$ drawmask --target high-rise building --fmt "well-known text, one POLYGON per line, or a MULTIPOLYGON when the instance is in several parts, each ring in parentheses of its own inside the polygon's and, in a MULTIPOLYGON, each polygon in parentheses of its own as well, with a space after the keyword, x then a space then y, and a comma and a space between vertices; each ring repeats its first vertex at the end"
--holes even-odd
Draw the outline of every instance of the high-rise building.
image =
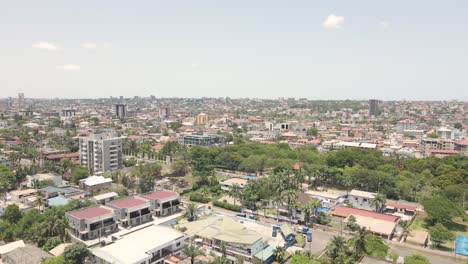
POLYGON ((115 112, 114 112, 116 117, 122 120, 125 119, 126 115, 126 105, 121 103, 117 104, 115 104, 115 112))
POLYGON ((80 162, 81 166, 87 167, 91 173, 97 173, 111 171, 118 169, 122 167, 122 139, 112 132, 108 132, 109 133, 92 134, 86 137, 80 137, 79 142, 80 162))
POLYGON ((20 109, 24 107, 24 93, 18 93, 18 109, 20 109))
POLYGON ((63 109, 62 112, 62 116, 65 118, 71 118, 75 117, 76 111, 75 109, 63 109))
POLYGON ((161 119, 168 118, 169 116, 169 108, 166 106, 161 106, 159 109, 159 115, 161 119))
POLYGON ((196 116, 196 124, 200 125, 204 125, 208 123, 208 115, 204 113, 201 113, 196 116))
POLYGON ((375 99, 370 99, 369 102, 369 115, 372 116, 377 116, 379 113, 379 100, 375 99))

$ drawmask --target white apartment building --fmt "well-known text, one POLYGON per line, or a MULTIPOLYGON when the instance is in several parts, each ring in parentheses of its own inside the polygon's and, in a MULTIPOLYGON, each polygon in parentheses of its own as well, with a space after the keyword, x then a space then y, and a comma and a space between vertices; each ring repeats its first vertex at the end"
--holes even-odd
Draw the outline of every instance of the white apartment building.
POLYGON ((82 137, 79 141, 80 161, 81 166, 87 167, 91 173, 97 173, 111 171, 121 168, 122 164, 122 140, 114 133, 102 133, 100 134, 92 134, 86 137, 82 137))

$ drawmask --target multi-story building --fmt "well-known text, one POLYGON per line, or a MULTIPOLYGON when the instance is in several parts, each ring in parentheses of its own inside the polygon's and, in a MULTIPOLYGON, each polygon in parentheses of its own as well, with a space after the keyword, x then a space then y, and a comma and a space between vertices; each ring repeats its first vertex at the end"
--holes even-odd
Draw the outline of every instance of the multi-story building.
POLYGON ((398 121, 397 126, 396 124, 395 130, 400 133, 404 132, 406 130, 416 130, 418 127, 416 122, 412 120, 408 119, 404 119, 406 120, 402 120, 398 121))
POLYGON ((431 138, 427 137, 421 139, 420 149, 425 155, 429 156, 433 150, 452 151, 455 149, 455 143, 454 141, 450 139, 438 138, 431 138))
POLYGON ((170 114, 169 109, 167 106, 161 106, 159 109, 159 115, 161 119, 163 119, 168 118, 170 114))
POLYGON ((179 143, 183 145, 191 146, 195 145, 206 146, 210 146, 218 144, 223 144, 224 140, 223 136, 209 134, 197 133, 187 135, 183 135, 179 137, 179 143))
POLYGON ((159 216, 165 216, 173 214, 179 212, 180 198, 179 194, 175 192, 163 190, 159 190, 161 191, 157 191, 140 195, 145 199, 149 200, 150 204, 150 208, 154 213, 154 215, 159 216))
POLYGON ((372 199, 376 196, 376 193, 369 192, 357 190, 353 190, 349 193, 348 197, 349 203, 355 208, 367 210, 375 210, 375 209, 371 204, 372 199))
POLYGON ((103 133, 99 134, 93 134, 79 139, 80 161, 81 166, 87 167, 91 173, 98 173, 112 171, 121 168, 122 164, 122 142, 121 138, 117 137, 115 133, 103 133))
POLYGON ((125 119, 126 115, 126 105, 124 104, 118 103, 120 104, 115 104, 115 111, 114 113, 116 117, 122 120, 125 119))
POLYGON ((379 100, 375 99, 370 99, 369 102, 369 115, 372 116, 377 116, 379 113, 379 100))
POLYGON ((458 150, 461 154, 468 155, 468 139, 464 139, 455 142, 455 150, 458 150))
POLYGON ((69 230, 72 235, 77 238, 81 240, 88 240, 106 236, 115 232, 118 230, 116 219, 116 217, 112 209, 108 208, 104 206, 95 206, 68 212, 66 214, 70 225, 69 230))
POLYGON ((204 125, 208 123, 208 115, 204 113, 201 113, 196 116, 196 124, 200 125, 204 125))
POLYGON ((136 196, 130 197, 113 201, 106 204, 109 207, 113 209, 117 219, 123 227, 134 226, 148 222, 152 220, 152 216, 150 208, 150 202, 143 198, 136 196))

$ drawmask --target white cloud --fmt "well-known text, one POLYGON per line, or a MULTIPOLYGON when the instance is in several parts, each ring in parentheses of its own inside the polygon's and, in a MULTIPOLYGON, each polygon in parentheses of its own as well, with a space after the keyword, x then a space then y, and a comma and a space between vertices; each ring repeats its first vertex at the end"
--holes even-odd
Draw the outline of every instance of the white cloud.
POLYGON ((89 43, 83 43, 81 46, 82 48, 87 49, 95 49, 99 46, 95 43, 92 43, 88 42, 89 43))
POLYGON ((56 69, 60 71, 79 71, 81 69, 79 65, 71 64, 66 64, 64 65, 60 65, 56 66, 56 69))
POLYGON ((380 20, 379 25, 382 29, 386 29, 390 27, 390 22, 388 21, 381 21, 380 20))
POLYGON ((32 43, 32 48, 45 50, 54 51, 58 50, 61 48, 57 45, 49 42, 45 42, 41 41, 42 42, 37 42, 33 44, 32 43))
POLYGON ((193 63, 191 64, 192 68, 196 68, 200 65, 197 63, 193 63))
POLYGON ((326 28, 329 29, 337 29, 341 28, 341 27, 344 22, 344 18, 343 16, 339 16, 332 14, 330 14, 325 20, 322 25, 326 28))

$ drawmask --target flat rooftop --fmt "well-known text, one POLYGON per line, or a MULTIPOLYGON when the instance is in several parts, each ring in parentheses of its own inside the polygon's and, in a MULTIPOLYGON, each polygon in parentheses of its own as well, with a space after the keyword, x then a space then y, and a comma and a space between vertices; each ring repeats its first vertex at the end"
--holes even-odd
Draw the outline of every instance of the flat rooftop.
POLYGON ((146 252, 159 248, 165 247, 165 245, 184 236, 184 234, 176 230, 169 227, 154 225, 150 225, 150 226, 128 234, 124 235, 113 243, 103 247, 97 248, 91 250, 92 254, 104 260, 109 263, 120 264, 135 263, 139 263, 144 259, 150 257, 146 252))

